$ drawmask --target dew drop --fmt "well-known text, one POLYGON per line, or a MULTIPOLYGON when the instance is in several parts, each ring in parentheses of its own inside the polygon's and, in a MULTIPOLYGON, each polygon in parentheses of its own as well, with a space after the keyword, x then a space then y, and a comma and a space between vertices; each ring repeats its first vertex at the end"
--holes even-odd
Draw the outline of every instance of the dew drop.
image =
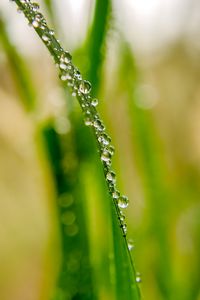
POLYGON ((35 19, 39 22, 41 22, 43 19, 43 15, 41 13, 37 13, 35 16, 35 19))
POLYGON ((59 65, 60 69, 63 70, 67 70, 67 65, 63 62, 62 61, 59 65))
POLYGON ((126 236, 127 233, 127 226, 125 222, 122 226, 123 231, 126 236))
POLYGON ((71 62, 72 57, 71 54, 67 51, 63 53, 62 52, 60 59, 61 62, 67 63, 67 64, 71 62))
POLYGON ((111 144, 108 149, 111 155, 113 155, 115 150, 113 146, 111 144))
POLYGON ((134 246, 133 240, 131 239, 129 239, 128 242, 128 247, 129 251, 133 250, 134 246))
POLYGON ((37 3, 32 3, 32 8, 35 13, 39 8, 39 4, 37 3))
POLYGON ((55 33, 54 32, 54 30, 49 30, 49 33, 52 37, 55 33))
POLYGON ((91 102, 91 105, 95 107, 97 106, 99 101, 98 100, 97 98, 93 98, 91 102))
POLYGON ((117 190, 116 190, 112 193, 112 197, 115 199, 118 199, 120 195, 120 192, 117 190))
POLYGON ((141 278, 141 274, 137 272, 136 275, 136 281, 137 283, 141 283, 142 282, 141 278))
POLYGON ((60 76, 59 76, 62 81, 66 81, 68 78, 66 73, 61 73, 60 76))
POLYGON ((127 208, 129 203, 128 198, 125 196, 120 196, 118 199, 118 206, 121 208, 127 208))
POLYGON ((105 150, 104 149, 101 155, 101 160, 105 162, 110 162, 111 157, 111 153, 110 155, 109 151, 105 150))
POLYGON ((39 24, 37 20, 35 18, 32 22, 32 26, 35 28, 39 27, 39 24))
POLYGON ((105 130, 105 126, 102 124, 101 120, 97 119, 94 121, 94 127, 99 131, 104 131, 105 130))
POLYGON ((122 223, 123 221, 124 223, 125 217, 125 216, 123 212, 121 210, 120 212, 120 217, 119 217, 122 223))
POLYGON ((43 41, 48 42, 49 41, 49 37, 45 34, 43 34, 42 37, 43 41))
POLYGON ((110 144, 109 143, 111 142, 111 139, 107 134, 103 133, 100 135, 99 134, 98 140, 99 142, 106 146, 110 144))
POLYGON ((115 183, 116 181, 116 175, 113 171, 109 171, 106 175, 106 179, 110 182, 115 183))
POLYGON ((91 89, 91 85, 89 81, 84 80, 82 81, 81 82, 79 86, 79 91, 84 94, 86 94, 90 93, 91 89))
POLYGON ((92 122, 90 118, 86 117, 84 120, 85 125, 88 126, 92 126, 92 122))

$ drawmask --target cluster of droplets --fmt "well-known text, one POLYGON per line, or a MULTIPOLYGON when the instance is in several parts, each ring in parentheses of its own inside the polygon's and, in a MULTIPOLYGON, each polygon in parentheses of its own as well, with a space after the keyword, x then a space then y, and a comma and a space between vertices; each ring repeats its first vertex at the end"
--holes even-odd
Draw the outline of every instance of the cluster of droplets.
POLYGON ((60 79, 66 82, 71 89, 72 95, 77 97, 79 101, 81 107, 84 114, 84 121, 86 126, 90 126, 93 130, 96 136, 98 143, 100 155, 101 160, 103 165, 105 176, 109 191, 115 204, 117 208, 119 218, 121 227, 125 236, 127 232, 127 227, 125 222, 125 218, 124 214, 122 210, 128 207, 129 202, 127 196, 121 195, 116 186, 116 175, 112 168, 112 157, 114 153, 115 149, 111 143, 111 139, 105 131, 105 127, 97 112, 96 107, 98 104, 98 99, 92 97, 91 92, 91 85, 89 81, 83 79, 78 69, 74 67, 71 61, 72 58, 69 52, 64 52, 60 55, 58 64, 60 71, 60 79))
POLYGON ((116 186, 116 175, 112 168, 112 157, 114 153, 114 148, 111 143, 111 139, 105 131, 105 127, 96 109, 99 102, 97 98, 92 97, 91 90, 91 85, 89 81, 83 79, 80 72, 72 63, 72 57, 70 53, 66 51, 64 51, 59 42, 54 35, 54 31, 48 28, 46 21, 42 14, 38 11, 40 6, 36 3, 33 3, 29 0, 15 0, 15 1, 28 19, 31 26, 33 26, 44 42, 49 49, 52 55, 55 60, 60 72, 59 76, 61 80, 67 84, 71 91, 72 96, 76 96, 84 114, 84 119, 85 125, 90 126, 93 130, 98 142, 101 162, 102 162, 105 176, 109 191, 116 207, 121 228, 124 236, 126 236, 127 230, 123 209, 127 208, 129 202, 128 198, 119 192, 116 186))

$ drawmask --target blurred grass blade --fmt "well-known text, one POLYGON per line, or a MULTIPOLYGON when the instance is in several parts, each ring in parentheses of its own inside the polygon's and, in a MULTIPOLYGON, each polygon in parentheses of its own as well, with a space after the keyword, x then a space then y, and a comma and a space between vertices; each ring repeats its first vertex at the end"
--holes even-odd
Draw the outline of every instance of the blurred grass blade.
MULTIPOLYGON (((72 143, 68 144, 67 147, 62 148, 64 144, 61 137, 57 134, 51 124, 50 124, 43 128, 43 132, 49 154, 49 159, 52 166, 52 174, 53 172, 57 185, 59 217, 61 221, 62 245, 62 262, 60 275, 59 275, 57 288, 55 292, 54 300, 71 299, 77 297, 80 299, 95 299, 93 291, 91 269, 89 259, 88 237, 86 227, 86 221, 83 208, 83 204, 85 200, 78 181, 78 170, 75 166, 72 156, 72 143), (66 161, 69 172, 64 171, 63 162, 66 161)), ((69 137, 64 137, 70 139, 69 137)))
POLYGON ((163 155, 163 151, 159 135, 154 125, 154 122, 151 110, 142 109, 136 105, 137 99, 134 98, 136 94, 134 90, 138 84, 138 72, 128 45, 123 50, 120 73, 122 77, 127 79, 124 83, 124 88, 127 92, 127 96, 129 100, 128 104, 132 125, 133 141, 138 163, 138 171, 142 179, 146 198, 149 209, 149 214, 151 219, 150 232, 155 236, 159 244, 157 256, 156 277, 160 289, 163 295, 166 299, 170 299, 170 296, 172 284, 172 271, 170 261, 168 230, 169 225, 168 220, 169 208, 168 204, 169 196, 169 192, 166 185, 167 181, 167 176, 166 172, 167 168, 163 155))
POLYGON ((109 24, 108 23, 108 18, 111 11, 111 0, 96 0, 94 16, 92 26, 89 32, 88 38, 86 42, 86 46, 88 58, 89 62, 90 60, 90 65, 89 70, 87 74, 87 77, 91 83, 95 94, 97 93, 100 81, 101 76, 100 74, 102 65, 103 55, 103 49, 105 42, 107 34, 109 24))
POLYGON ((20 95, 20 99, 21 99, 25 108, 29 111, 33 110, 35 106, 36 94, 36 93, 33 86, 31 76, 25 61, 23 58, 12 43, 6 31, 5 25, 3 20, 1 16, 0 17, 0 41, 3 48, 8 58, 8 59, 13 76, 15 80, 14 81, 16 84, 20 95))

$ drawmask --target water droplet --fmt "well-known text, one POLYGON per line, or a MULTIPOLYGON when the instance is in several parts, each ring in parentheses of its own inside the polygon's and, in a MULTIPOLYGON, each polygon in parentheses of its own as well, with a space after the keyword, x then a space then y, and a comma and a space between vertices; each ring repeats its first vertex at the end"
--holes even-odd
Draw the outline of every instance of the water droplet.
POLYGON ((106 146, 109 145, 110 141, 111 143, 111 139, 107 134, 103 133, 98 136, 98 141, 104 145, 106 146))
POLYGON ((69 63, 70 63, 72 58, 71 54, 67 51, 63 53, 62 53, 60 57, 60 61, 68 64, 69 63))
POLYGON ((43 15, 41 13, 37 13, 35 16, 35 20, 39 21, 37 22, 42 22, 43 20, 43 15))
POLYGON ((66 81, 67 79, 67 74, 65 73, 61 73, 60 76, 59 76, 62 81, 66 81))
POLYGON ((49 34, 53 36, 55 34, 54 31, 55 30, 49 30, 49 34))
POLYGON ((136 275, 136 281, 137 283, 141 283, 142 279, 141 281, 141 274, 137 272, 136 275))
POLYGON ((118 199, 118 206, 121 208, 127 208, 129 203, 129 201, 127 197, 125 196, 120 196, 118 199))
POLYGON ((43 41, 48 42, 49 40, 49 38, 47 34, 43 34, 42 37, 43 41))
POLYGON ((96 119, 94 122, 94 127, 99 131, 104 131, 105 129, 105 127, 101 121, 102 120, 96 119))
POLYGON ((67 70, 67 66, 66 63, 62 62, 59 64, 60 69, 63 70, 67 70))
POLYGON ((110 152, 107 150, 103 150, 103 151, 101 155, 101 160, 105 162, 110 162, 111 156, 110 152))
POLYGON ((119 217, 122 222, 124 222, 125 218, 125 216, 123 212, 121 210, 120 212, 120 216, 119 217))
POLYGON ((85 125, 88 126, 92 126, 92 120, 88 117, 87 116, 84 120, 85 125))
POLYGON ((125 222, 122 226, 122 228, 125 236, 127 233, 127 226, 125 222))
POLYGON ((37 20, 35 18, 32 22, 32 26, 35 28, 39 27, 39 24, 37 20))
POLYGON ((113 146, 111 144, 108 148, 109 151, 111 155, 113 155, 115 150, 113 146))
POLYGON ((81 82, 79 86, 79 91, 84 94, 86 94, 90 93, 91 89, 91 85, 89 81, 84 80, 82 81, 81 82))
POLYGON ((134 243, 132 239, 129 239, 128 242, 128 248, 130 252, 134 247, 134 243))
POLYGON ((106 174, 106 178, 108 181, 113 183, 116 182, 116 174, 112 171, 110 171, 106 174))
POLYGON ((35 13, 39 8, 39 4, 37 3, 32 3, 32 9, 35 13))
POLYGON ((112 197, 115 199, 118 199, 120 195, 120 192, 117 190, 116 190, 112 193, 112 197))
POLYGON ((98 99, 97 98, 93 98, 91 102, 91 105, 95 107, 98 105, 98 99))
POLYGON ((74 75, 75 79, 79 82, 77 82, 79 88, 79 83, 80 85, 79 81, 82 80, 82 77, 79 70, 77 69, 74 70, 74 75))

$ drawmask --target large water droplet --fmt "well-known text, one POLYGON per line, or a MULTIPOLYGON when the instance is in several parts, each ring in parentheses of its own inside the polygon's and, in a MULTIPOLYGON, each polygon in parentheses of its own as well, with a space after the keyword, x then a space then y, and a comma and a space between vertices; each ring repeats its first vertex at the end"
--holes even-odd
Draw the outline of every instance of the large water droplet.
POLYGON ((84 80, 82 81, 81 82, 79 86, 79 91, 84 94, 86 94, 90 93, 91 89, 91 85, 89 81, 84 80))
POLYGON ((120 196, 118 199, 118 206, 121 208, 127 208, 129 203, 129 201, 127 197, 125 196, 120 196))

